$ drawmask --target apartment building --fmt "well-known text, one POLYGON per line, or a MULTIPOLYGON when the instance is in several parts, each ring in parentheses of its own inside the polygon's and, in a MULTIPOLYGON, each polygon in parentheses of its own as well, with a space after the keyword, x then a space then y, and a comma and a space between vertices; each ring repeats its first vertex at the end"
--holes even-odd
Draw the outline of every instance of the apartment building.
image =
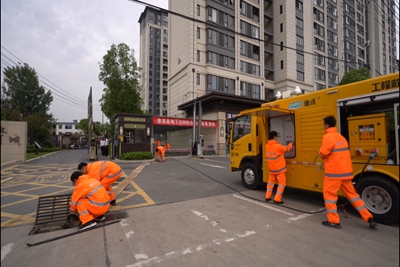
MULTIPOLYGON (((368 67, 372 77, 395 72, 399 69, 396 53, 399 32, 396 28, 396 4, 394 0, 315 0, 311 1, 299 0, 290 1, 250 0, 169 0, 169 9, 168 28, 154 27, 150 23, 142 25, 145 16, 151 9, 146 8, 141 17, 141 30, 151 28, 165 30, 168 34, 168 42, 159 44, 159 54, 166 52, 167 57, 158 60, 158 64, 167 63, 165 67, 167 80, 162 79, 164 74, 160 70, 158 86, 164 90, 162 83, 166 82, 166 116, 175 117, 192 117, 197 102, 210 94, 219 93, 232 96, 230 105, 218 105, 225 102, 223 97, 212 98, 216 105, 207 109, 208 102, 204 102, 201 111, 204 118, 218 121, 221 127, 227 131, 229 119, 239 111, 245 109, 250 103, 256 105, 270 100, 279 92, 285 97, 289 97, 297 86, 305 93, 338 85, 345 72, 364 66, 368 67)), ((150 71, 154 72, 146 60, 151 56, 145 47, 155 38, 160 38, 148 31, 145 36, 141 31, 141 65, 143 69, 142 82, 144 92, 149 91, 146 83, 150 78, 150 71)), ((208 133, 208 138, 219 144, 223 142, 222 130, 215 133, 208 133)), ((144 93, 145 101, 150 101, 150 97, 144 93)), ((184 136, 191 133, 185 131, 184 136)))
POLYGON ((140 66, 143 70, 141 73, 141 83, 142 89, 141 96, 143 101, 142 104, 142 110, 146 110, 150 112, 150 114, 157 116, 168 116, 168 40, 168 13, 152 8, 146 8, 139 18, 140 28, 140 66))

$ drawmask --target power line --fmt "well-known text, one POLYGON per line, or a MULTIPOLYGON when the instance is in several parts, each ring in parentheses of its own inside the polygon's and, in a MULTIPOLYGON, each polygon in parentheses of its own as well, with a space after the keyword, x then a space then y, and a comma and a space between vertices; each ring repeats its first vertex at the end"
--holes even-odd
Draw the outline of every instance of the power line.
MULTIPOLYGON (((70 97, 75 98, 76 101, 87 103, 87 101, 81 99, 75 96, 63 92, 61 92, 66 90, 64 90, 50 81, 42 75, 41 74, 37 72, 38 75, 47 81, 60 89, 60 90, 58 90, 55 88, 47 84, 45 84, 55 91, 67 97, 70 97), (60 91, 61 89, 63 91, 60 91)), ((17 59, 20 61, 17 63, 22 64, 19 62, 25 63, 11 52, 2 45, 0 46, 17 59)), ((94 108, 101 108, 100 105, 94 104, 96 105, 93 105, 94 108)), ((0 53, 3 55, 7 58, 9 59, 4 53, 0 53)), ((16 66, 18 64, 16 63, 10 59, 16 66)), ((63 98, 66 99, 67 101, 71 101, 69 99, 63 98)), ((42 83, 44 83, 43 80, 42 83)), ((82 105, 84 104, 79 104, 82 105)), ((77 104, 76 102, 75 104, 77 104)))

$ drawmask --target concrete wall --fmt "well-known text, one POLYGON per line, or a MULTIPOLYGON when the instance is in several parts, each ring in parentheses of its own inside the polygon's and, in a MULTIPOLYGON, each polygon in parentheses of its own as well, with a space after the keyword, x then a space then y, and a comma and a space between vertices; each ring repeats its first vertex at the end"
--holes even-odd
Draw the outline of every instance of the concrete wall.
POLYGON ((20 161, 22 163, 26 161, 27 141, 27 122, 17 121, 1 121, 1 163, 16 161, 20 161))

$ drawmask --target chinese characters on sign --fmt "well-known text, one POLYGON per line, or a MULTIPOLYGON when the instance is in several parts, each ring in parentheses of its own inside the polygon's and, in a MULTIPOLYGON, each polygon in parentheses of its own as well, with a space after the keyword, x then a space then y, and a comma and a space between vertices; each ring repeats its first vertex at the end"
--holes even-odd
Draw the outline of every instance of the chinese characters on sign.
POLYGON ((316 105, 316 99, 315 98, 311 98, 313 99, 305 100, 305 106, 306 106, 316 105))
POLYGON ((18 144, 19 145, 20 145, 19 140, 20 142, 20 137, 15 134, 15 137, 14 138, 10 136, 9 135, 9 140, 11 144, 13 142, 18 144))
MULTIPOLYGON (((18 143, 16 144, 20 145, 20 137, 15 134, 15 137, 13 137, 9 136, 9 142, 12 143, 18 143)), ((4 136, 3 133, 7 133, 7 132, 5 127, 1 126, 1 145, 2 143, 2 137, 4 136)))
POLYGON ((381 90, 385 90, 398 87, 399 85, 399 79, 392 79, 394 80, 390 80, 384 81, 380 83, 376 83, 372 84, 373 90, 372 88, 372 92, 381 91, 381 90))
MULTIPOLYGON (((193 125, 193 119, 175 118, 157 117, 153 117, 153 125, 177 126, 186 127, 192 127, 193 125)), ((218 124, 217 121, 207 120, 202 120, 200 125, 204 128, 217 128, 218 124)), ((199 121, 196 121, 196 127, 198 122, 199 121)))

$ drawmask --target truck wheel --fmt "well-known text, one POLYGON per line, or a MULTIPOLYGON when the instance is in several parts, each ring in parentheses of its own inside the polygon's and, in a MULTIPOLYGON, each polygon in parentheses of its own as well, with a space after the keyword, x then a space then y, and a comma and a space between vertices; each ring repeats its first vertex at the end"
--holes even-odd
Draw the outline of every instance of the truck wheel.
POLYGON ((246 163, 243 167, 241 173, 241 177, 243 185, 247 188, 253 190, 257 189, 259 185, 259 180, 256 168, 253 163, 246 163))
POLYGON ((399 222, 399 187, 395 183, 378 176, 370 176, 368 177, 362 178, 358 187, 358 191, 365 204, 367 208, 373 215, 375 220, 380 223, 387 224, 391 224, 399 222))

